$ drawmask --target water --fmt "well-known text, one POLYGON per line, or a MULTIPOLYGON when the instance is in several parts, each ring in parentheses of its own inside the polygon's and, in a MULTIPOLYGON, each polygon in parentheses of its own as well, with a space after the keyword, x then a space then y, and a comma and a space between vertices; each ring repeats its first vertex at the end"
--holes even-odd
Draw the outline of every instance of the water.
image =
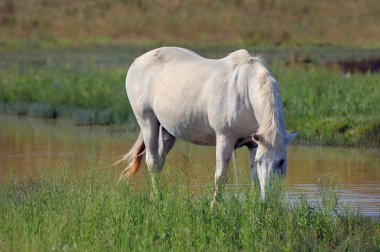
MULTIPOLYGON (((104 167, 104 169, 114 169, 111 164, 127 151, 134 141, 137 135, 136 131, 109 127, 82 127, 74 126, 71 121, 57 120, 59 121, 0 115, 0 182, 12 171, 15 177, 20 180, 26 180, 39 171, 46 169, 61 169, 66 166, 77 176, 84 174, 92 165, 104 167)), ((288 151, 288 170, 285 183, 289 197, 297 198, 300 192, 304 192, 309 199, 314 199, 318 190, 317 183, 319 178, 334 175, 340 188, 341 204, 346 205, 351 209, 360 209, 365 215, 380 216, 380 149, 346 148, 329 148, 298 146, 289 146, 288 151)), ((162 175, 165 179, 175 172, 180 173, 190 181, 190 186, 195 189, 207 186, 211 187, 214 177, 215 151, 214 147, 202 147, 189 144, 179 141, 169 156, 162 175)), ((248 152, 244 149, 240 149, 237 154, 238 158, 238 170, 230 169, 229 176, 230 187, 236 188, 249 186, 248 152)), ((146 170, 144 165, 134 179, 137 185, 145 184, 146 170)), ((121 169, 115 169, 117 174, 121 169)))
MULTIPOLYGON (((0 51, 0 72, 10 68, 26 69, 33 68, 45 68, 54 66, 57 67, 69 66, 77 68, 92 66, 99 68, 118 67, 123 67, 127 68, 135 58, 154 48, 151 47, 143 47, 113 46, 109 47, 105 46, 97 48, 86 48, 46 50, 37 49, 25 51, 14 51, 8 52, 4 51, 0 51)), ((268 63, 275 61, 285 62, 295 57, 311 59, 315 63, 319 63, 327 61, 348 60, 359 60, 378 59, 380 56, 380 50, 376 49, 364 49, 342 48, 331 47, 331 48, 279 48, 266 48, 248 47, 247 49, 254 54, 262 55, 268 63)), ((191 49, 203 56, 211 58, 219 58, 224 57, 231 52, 242 48, 238 47, 225 47, 215 48, 207 47, 203 48, 199 46, 191 49)))

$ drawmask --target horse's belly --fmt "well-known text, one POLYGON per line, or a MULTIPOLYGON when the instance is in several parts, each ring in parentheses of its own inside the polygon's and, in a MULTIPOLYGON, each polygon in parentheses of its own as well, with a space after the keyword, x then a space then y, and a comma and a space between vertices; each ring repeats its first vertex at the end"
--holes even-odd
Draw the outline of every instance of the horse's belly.
POLYGON ((158 83, 153 91, 153 103, 152 103, 154 112, 163 127, 174 136, 186 141, 201 145, 215 145, 216 139, 214 130, 210 125, 207 108, 208 108, 209 91, 207 89, 207 83, 181 81, 180 77, 176 76, 176 74, 172 74, 169 79, 163 81, 162 83, 158 83))
POLYGON ((215 145, 216 140, 215 132, 211 127, 209 123, 208 118, 206 113, 202 111, 195 111, 194 107, 188 106, 183 106, 184 104, 177 103, 170 106, 165 104, 165 102, 160 102, 159 106, 155 106, 154 111, 161 125, 170 133, 177 138, 181 139, 185 141, 190 142, 201 145, 215 145))
POLYGON ((163 125, 169 132, 173 132, 172 134, 176 137, 185 141, 201 145, 211 146, 216 144, 216 139, 214 131, 210 130, 201 129, 196 126, 183 124, 184 125, 176 125, 176 127, 169 127, 171 126, 166 127, 163 125))

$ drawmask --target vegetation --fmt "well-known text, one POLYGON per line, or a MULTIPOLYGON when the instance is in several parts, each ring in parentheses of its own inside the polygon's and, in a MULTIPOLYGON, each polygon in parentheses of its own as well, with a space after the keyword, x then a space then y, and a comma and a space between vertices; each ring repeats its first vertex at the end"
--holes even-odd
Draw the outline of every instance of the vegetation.
POLYGON ((21 184, 8 177, 0 188, 0 250, 5 251, 88 250, 93 251, 116 250, 140 251, 195 250, 228 251, 244 250, 265 251, 317 251, 332 250, 375 251, 380 248, 380 226, 358 213, 345 211, 337 205, 338 197, 334 186, 327 180, 320 185, 321 202, 317 205, 311 205, 302 195, 297 201, 290 201, 284 195, 284 191, 280 181, 274 183, 265 202, 260 201, 258 186, 239 190, 239 196, 232 191, 226 191, 214 209, 210 209, 211 190, 205 189, 195 194, 188 185, 191 181, 184 179, 179 184, 163 185, 161 200, 151 199, 148 188, 138 192, 125 182, 116 186, 114 175, 104 170, 89 166, 87 175, 82 178, 73 179, 66 169, 60 174, 46 174, 37 176, 33 180, 21 184))
POLYGON ((218 0, 173 1, 165 0, 87 0, 77 1, 3 0, 0 4, 0 35, 0 46, 11 47, 46 45, 79 45, 140 43, 148 41, 156 43, 209 43, 272 46, 327 45, 378 47, 380 39, 378 31, 380 4, 377 0, 302 1, 292 0, 252 0, 236 0, 232 1, 218 0))

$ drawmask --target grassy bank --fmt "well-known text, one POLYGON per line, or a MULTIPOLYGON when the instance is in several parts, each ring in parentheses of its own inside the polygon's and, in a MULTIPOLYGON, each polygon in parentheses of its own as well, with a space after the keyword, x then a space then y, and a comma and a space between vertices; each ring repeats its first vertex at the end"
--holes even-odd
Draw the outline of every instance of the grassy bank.
POLYGON ((27 115, 48 118, 67 117, 71 117, 75 123, 80 125, 87 124, 107 124, 126 122, 131 114, 131 110, 125 93, 124 80, 127 69, 100 69, 93 67, 86 68, 79 71, 72 67, 64 68, 57 68, 53 67, 44 69, 12 70, 0 74, 1 106, 3 112, 20 115, 27 115))
POLYGON ((357 213, 350 213, 338 208, 336 203, 338 198, 331 183, 321 184, 321 202, 319 206, 311 206, 302 196, 298 202, 291 203, 284 198, 284 191, 280 183, 276 183, 271 190, 265 203, 260 201, 258 188, 239 189, 239 196, 234 196, 236 192, 227 191, 214 209, 210 210, 211 187, 196 194, 185 183, 164 186, 161 200, 151 200, 147 189, 137 193, 131 185, 123 184, 116 186, 114 175, 99 168, 89 168, 87 176, 73 180, 70 175, 64 172, 58 175, 48 174, 36 177, 31 181, 19 185, 9 178, 0 186, 0 251, 80 250, 98 251, 111 250, 143 251, 192 250, 231 251, 241 250, 268 251, 316 251, 331 250, 374 251, 380 248, 380 225, 357 213))
POLYGON ((348 77, 333 71, 331 72, 317 66, 311 66, 307 68, 297 67, 286 69, 279 67, 274 67, 273 71, 280 84, 280 91, 283 103, 285 118, 288 130, 293 131, 299 131, 301 140, 306 143, 333 145, 342 145, 355 146, 359 145, 372 146, 380 146, 380 108, 377 104, 380 99, 380 90, 379 88, 380 74, 355 74, 348 77))
POLYGON ((41 45, 83 45, 119 43, 149 41, 169 43, 195 42, 200 43, 230 43, 248 45, 290 46, 307 45, 337 45, 370 47, 379 46, 380 39, 378 29, 380 4, 375 0, 315 1, 276 0, 266 1, 258 0, 250 1, 242 0, 228 1, 220 0, 216 1, 212 0, 179 1, 157 0, 150 1, 140 0, 114 0, 110 1, 102 0, 73 2, 68 0, 54 1, 3 0, 0 4, 0 38, 0 46, 13 47, 41 45))
MULTIPOLYGON (((354 74, 348 77, 336 71, 327 70, 318 65, 303 66, 299 65, 286 67, 281 63, 272 62, 270 67, 280 84, 280 91, 284 106, 284 112, 288 130, 300 132, 299 141, 310 144, 359 146, 380 146, 380 109, 378 105, 380 98, 380 90, 378 86, 380 79, 380 74, 354 74)), ((134 118, 125 93, 124 81, 128 66, 107 68, 108 67, 63 65, 49 64, 41 68, 16 66, 0 72, 0 112, 49 118, 71 117, 77 125, 90 124, 107 124, 133 122, 134 118)))

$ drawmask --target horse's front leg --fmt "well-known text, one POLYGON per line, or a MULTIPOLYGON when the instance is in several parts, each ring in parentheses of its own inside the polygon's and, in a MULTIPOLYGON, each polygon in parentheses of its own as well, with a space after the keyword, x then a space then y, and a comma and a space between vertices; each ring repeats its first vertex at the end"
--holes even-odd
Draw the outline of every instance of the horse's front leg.
POLYGON ((250 158, 250 162, 251 176, 251 180, 253 184, 257 183, 258 179, 257 168, 255 160, 257 148, 248 147, 250 158))
POLYGON ((214 197, 211 203, 211 207, 213 207, 216 202, 217 198, 223 187, 226 181, 226 176, 228 172, 228 169, 229 161, 233 152, 234 148, 235 141, 234 141, 229 138, 225 136, 217 136, 216 141, 216 163, 215 182, 215 186, 214 197))

